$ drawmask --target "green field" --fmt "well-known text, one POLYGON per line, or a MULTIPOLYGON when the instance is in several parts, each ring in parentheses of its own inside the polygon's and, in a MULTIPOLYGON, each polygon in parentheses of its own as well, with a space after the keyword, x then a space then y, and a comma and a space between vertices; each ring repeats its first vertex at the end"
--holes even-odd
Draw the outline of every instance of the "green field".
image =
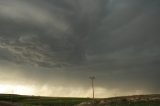
MULTIPOLYGON (((92 106, 90 105, 85 105, 86 102, 87 103, 93 101, 89 98, 77 98, 53 97, 48 97, 34 96, 18 95, 4 94, 0 94, 0 103, 3 102, 4 102, 12 104, 16 104, 14 105, 5 105, 8 106, 74 106, 81 103, 84 103, 84 105, 85 106, 92 106)), ((95 105, 93 106, 160 106, 160 95, 146 95, 144 96, 132 96, 108 98, 99 99, 95 99, 95 105)), ((4 106, 2 105, 0 104, 0 106, 4 106)))
POLYGON ((0 101, 12 102, 13 103, 17 104, 19 106, 73 106, 80 103, 85 101, 89 101, 89 98, 68 98, 62 97, 64 98, 58 97, 60 98, 56 97, 49 97, 33 96, 18 95, 4 94, 0 94, 0 101))

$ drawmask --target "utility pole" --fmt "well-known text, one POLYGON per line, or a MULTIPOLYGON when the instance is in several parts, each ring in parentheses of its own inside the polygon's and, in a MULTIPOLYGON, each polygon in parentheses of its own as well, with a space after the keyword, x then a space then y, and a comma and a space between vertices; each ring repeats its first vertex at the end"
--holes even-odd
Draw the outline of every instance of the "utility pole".
POLYGON ((93 98, 92 97, 93 101, 93 106, 94 106, 94 101, 95 103, 94 98, 95 100, 95 96, 94 93, 95 95, 94 90, 94 84, 95 76, 92 76, 88 78, 91 79, 92 86, 92 90, 93 98))
POLYGON ((14 90, 12 88, 10 95, 10 102, 13 102, 14 90))

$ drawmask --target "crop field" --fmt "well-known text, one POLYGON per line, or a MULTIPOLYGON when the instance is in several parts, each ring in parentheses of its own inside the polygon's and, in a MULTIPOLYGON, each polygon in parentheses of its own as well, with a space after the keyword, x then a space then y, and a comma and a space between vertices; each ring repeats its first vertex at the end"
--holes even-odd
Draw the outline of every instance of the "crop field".
MULTIPOLYGON (((58 97, 50 97, 32 96, 20 95, 4 94, 0 94, 0 106, 92 106, 92 99, 88 98, 76 98, 58 97)), ((160 95, 146 95, 144 96, 132 96, 108 98, 98 99, 100 98, 95 99, 94 106, 160 106, 160 95)))

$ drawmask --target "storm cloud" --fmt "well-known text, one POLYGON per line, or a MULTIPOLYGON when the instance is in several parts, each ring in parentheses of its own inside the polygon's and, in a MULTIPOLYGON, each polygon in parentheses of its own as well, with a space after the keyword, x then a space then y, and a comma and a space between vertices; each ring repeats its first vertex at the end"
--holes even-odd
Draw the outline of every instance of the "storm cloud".
MULTIPOLYGON (((1 76, 0 74, 1 83, 19 83, 25 86, 25 81, 29 85, 37 85, 37 88, 41 88, 45 91, 53 87, 58 89, 57 92, 62 92, 64 88, 67 88, 63 91, 70 92, 65 95, 88 96, 86 95, 80 95, 89 89, 89 85, 86 81, 91 74, 97 76, 96 85, 100 91, 97 90, 97 94, 100 98, 103 94, 103 97, 118 95, 126 95, 140 93, 160 93, 160 87, 158 83, 160 73, 159 68, 160 70, 160 29, 160 1, 156 0, 78 0, 34 0, 30 1, 26 0, 0 0, 0 56, 1 76), (74 91, 74 86, 80 89, 79 94, 74 91), (15 76, 18 80, 13 80, 15 76), (11 72, 16 73, 12 76, 11 72)), ((52 91, 46 94, 54 96, 61 95, 52 91)))

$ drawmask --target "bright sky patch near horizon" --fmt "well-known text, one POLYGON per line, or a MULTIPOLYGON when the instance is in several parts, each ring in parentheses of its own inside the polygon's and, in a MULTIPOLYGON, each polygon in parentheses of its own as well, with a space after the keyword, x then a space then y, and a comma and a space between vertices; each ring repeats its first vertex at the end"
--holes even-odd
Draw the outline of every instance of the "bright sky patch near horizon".
POLYGON ((125 95, 160 93, 159 77, 160 73, 160 19, 160 0, 79 0, 10 0, 0 0, 0 93, 8 93, 23 94, 47 96, 84 97, 91 97, 91 83, 88 77, 93 75, 96 76, 95 84, 96 92, 95 97, 107 97, 125 95))

